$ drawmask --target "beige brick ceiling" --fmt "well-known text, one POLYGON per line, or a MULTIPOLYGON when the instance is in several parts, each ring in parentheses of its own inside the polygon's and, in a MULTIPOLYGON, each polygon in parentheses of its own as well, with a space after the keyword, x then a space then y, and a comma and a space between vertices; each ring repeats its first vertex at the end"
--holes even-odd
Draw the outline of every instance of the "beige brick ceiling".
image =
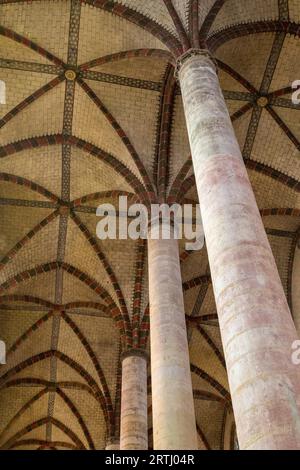
MULTIPOLYGON (((7 103, 0 106, 0 338, 6 341, 9 352, 7 365, 0 367, 0 447, 20 449, 54 448, 59 449, 89 448, 104 449, 108 434, 118 434, 120 405, 120 347, 129 341, 134 302, 138 298, 140 323, 147 324, 147 245, 132 241, 96 241, 96 206, 103 201, 114 203, 117 193, 156 196, 163 142, 160 136, 162 127, 168 131, 165 188, 167 196, 179 175, 185 191, 175 196, 198 201, 190 167, 181 172, 190 155, 179 85, 173 79, 175 58, 183 35, 191 36, 190 1, 186 0, 120 0, 114 14, 92 0, 49 0, 27 1, 0 0, 0 80, 6 81, 7 103), (76 83, 65 79, 66 68, 76 71, 76 83), (171 95, 171 115, 167 118, 163 103, 171 95), (134 287, 142 283, 140 294, 134 287), (142 264, 142 280, 138 267, 142 264)), ((219 78, 271 244, 288 301, 291 305, 293 261, 300 224, 300 145, 299 108, 291 105, 291 89, 282 94, 275 93, 300 78, 300 0, 202 0, 198 2, 200 38, 203 44, 212 48, 219 63, 219 78), (269 108, 261 109, 255 104, 258 96, 269 94, 269 108), (298 35, 287 34, 288 23, 292 29, 298 24, 298 35)), ((227 449, 233 445, 234 429, 227 379, 206 250, 188 255, 180 245, 195 405, 200 449, 227 449), (188 287, 193 279, 196 286, 188 287)), ((152 423, 149 415, 150 446, 152 441, 152 423)), ((299 325, 300 312, 292 311, 299 325)))

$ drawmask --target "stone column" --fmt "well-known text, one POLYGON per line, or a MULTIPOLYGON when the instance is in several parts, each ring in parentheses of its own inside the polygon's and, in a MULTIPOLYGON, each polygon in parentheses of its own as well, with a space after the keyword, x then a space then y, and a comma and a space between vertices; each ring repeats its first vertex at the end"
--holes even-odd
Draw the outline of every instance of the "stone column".
POLYGON ((298 241, 298 246, 295 251, 293 271, 292 280, 292 296, 293 314, 296 327, 298 334, 300 334, 300 285, 299 281, 300 277, 300 244, 298 241))
POLYGON ((153 433, 154 450, 197 450, 197 439, 188 347, 183 298, 182 284, 178 248, 178 241, 174 239, 165 240, 160 238, 154 240, 150 235, 148 241, 149 298, 150 302, 151 373, 152 385, 153 433))
POLYGON ((191 50, 178 61, 178 75, 180 81, 198 191, 216 302, 237 428, 240 449, 300 449, 300 368, 291 363, 291 346, 297 335, 270 247, 262 222, 248 176, 220 87, 215 66, 207 52, 191 50))
POLYGON ((148 450, 148 432, 147 415, 148 411, 147 400, 147 356, 146 352, 142 350, 133 349, 123 354, 122 361, 122 377, 121 400, 121 413, 120 450, 148 450))
POLYGON ((119 451, 120 449, 120 440, 118 439, 109 439, 107 442, 105 451, 119 451))

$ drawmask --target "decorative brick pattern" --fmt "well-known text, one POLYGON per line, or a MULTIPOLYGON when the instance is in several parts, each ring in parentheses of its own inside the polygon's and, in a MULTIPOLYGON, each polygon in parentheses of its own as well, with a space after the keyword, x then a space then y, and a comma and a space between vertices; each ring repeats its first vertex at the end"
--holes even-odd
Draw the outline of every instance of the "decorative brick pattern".
MULTIPOLYGON (((108 416, 111 411, 106 408, 106 401, 104 396, 102 392, 99 388, 96 382, 86 370, 81 366, 69 357, 59 351, 55 350, 49 350, 27 359, 8 371, 1 377, 0 382, 0 386, 3 386, 6 382, 9 379, 19 372, 36 363, 52 357, 55 357, 70 367, 82 376, 93 392, 94 396, 98 400, 103 412, 105 416, 108 429, 110 429, 108 416)), ((45 419, 54 419, 49 417, 45 419)))
POLYGON ((132 312, 132 325, 133 343, 133 347, 138 348, 140 347, 139 335, 140 331, 141 314, 142 314, 141 310, 143 290, 144 285, 143 284, 145 264, 145 257, 146 245, 144 240, 140 240, 137 244, 136 265, 135 277, 133 293, 132 312))
POLYGON ((50 422, 50 423, 58 428, 72 440, 78 449, 82 450, 86 449, 84 445, 74 432, 66 426, 61 422, 54 418, 46 417, 34 422, 22 429, 18 432, 6 442, 4 446, 2 446, 2 450, 6 449, 7 450, 11 449, 17 441, 31 431, 46 424, 50 422))
MULTIPOLYGON (((191 46, 190 42, 182 22, 182 17, 181 19, 179 15, 171 0, 163 0, 168 10, 174 24, 176 30, 181 42, 183 48, 182 52, 188 50, 191 46)), ((180 8, 182 8, 182 1, 181 4, 180 8)))
POLYGON ((230 396, 227 390, 219 383, 215 380, 208 374, 195 365, 191 364, 191 372, 197 375, 207 382, 208 383, 216 390, 229 402, 231 401, 230 396))
POLYGON ((22 70, 24 71, 42 73, 50 74, 59 75, 63 72, 63 68, 59 66, 42 64, 35 63, 15 60, 0 58, 0 67, 3 68, 22 70))
POLYGON ((58 197, 53 194, 49 191, 36 183, 34 183, 24 178, 9 174, 5 173, 0 173, 0 181, 10 182, 18 185, 28 187, 29 189, 42 195, 46 198, 51 200, 56 203, 60 201, 59 200, 58 197))
POLYGON ((165 79, 164 89, 161 96, 161 105, 158 118, 157 130, 156 157, 154 168, 154 182, 156 176, 158 196, 160 202, 165 202, 169 176, 168 171, 169 165, 168 165, 170 146, 171 129, 172 123, 174 103, 175 91, 176 83, 174 77, 174 68, 170 65, 167 69, 165 79))
MULTIPOLYGON (((18 355, 12 356, 17 365, 0 378, 1 387, 33 387, 39 387, 38 393, 20 407, 11 422, 21 430, 4 444, 8 448, 69 449, 97 448, 103 445, 104 438, 117 438, 119 433, 121 377, 119 356, 114 355, 111 364, 98 352, 95 339, 87 326, 89 321, 114 323, 119 332, 114 351, 147 349, 149 333, 149 308, 143 284, 147 282, 145 271, 145 242, 138 243, 118 260, 111 245, 99 244, 86 217, 94 218, 97 201, 114 201, 121 195, 128 195, 130 202, 157 202, 156 188, 162 201, 194 204, 197 200, 189 153, 189 146, 180 130, 180 91, 173 78, 174 59, 188 48, 207 47, 214 51, 235 38, 240 47, 247 43, 247 36, 263 32, 260 49, 266 51, 275 37, 268 63, 264 64, 263 54, 256 54, 258 65, 242 71, 235 63, 228 66, 224 47, 218 50, 218 65, 232 120, 242 144, 252 109, 253 115, 245 145, 244 158, 264 217, 266 230, 279 263, 280 272, 290 305, 294 255, 299 235, 295 228, 300 217, 298 163, 291 164, 300 148, 300 136, 293 119, 300 107, 291 103, 290 75, 296 73, 287 50, 295 45, 300 33, 295 0, 268 0, 258 8, 254 4, 233 1, 234 9, 224 0, 191 1, 167 0, 154 9, 151 2, 96 0, 73 0, 66 2, 47 2, 53 15, 43 15, 38 25, 29 20, 43 12, 44 1, 0 0, 0 7, 5 13, 0 33, 5 54, 0 61, 1 70, 25 79, 31 85, 17 92, 0 119, 4 144, 0 147, 1 183, 4 189, 0 202, 1 210, 13 212, 22 207, 41 214, 44 209, 52 209, 23 230, 4 251, 0 266, 4 281, 0 288, 0 313, 13 312, 17 316, 29 309, 42 317, 14 338, 8 356, 21 353, 33 334, 49 320, 53 322, 51 349, 17 363, 18 355), (89 123, 94 126, 101 112, 120 143, 118 151, 102 148, 102 143, 90 142, 89 123), (66 248, 78 227, 81 233, 87 268, 66 258, 66 248), (43 235, 51 237, 48 226, 59 215, 60 233, 54 237, 58 253, 45 250, 39 263, 37 245, 43 235), (99 434, 95 432, 83 402, 78 402, 76 391, 85 392, 86 401, 95 399, 105 418, 105 424, 98 420, 99 434), (22 377, 22 372, 46 359, 51 365, 51 380, 22 377), (48 416, 40 415, 29 425, 22 425, 25 412, 49 395, 48 416), (80 168, 93 169, 99 165, 99 185, 78 186, 71 172, 75 169, 82 179, 88 179, 88 172, 80 174, 80 168), (96 17, 105 19, 106 44, 95 41, 94 31, 88 31, 96 17), (70 327, 78 348, 75 360, 58 340, 63 342, 70 327), (48 111, 50 126, 37 116, 56 93, 56 105, 48 111), (159 93, 161 98, 156 135, 156 158, 154 162, 155 136, 150 136, 159 93), (67 374, 65 382, 59 381, 67 367, 81 376, 82 382, 74 382, 67 374), (269 140, 262 138, 261 129, 266 126, 273 141, 268 153, 262 150, 269 140), (36 261, 31 269, 23 255, 23 247, 26 252, 32 248, 36 261), (112 37, 116 26, 127 50, 123 51, 112 37), (284 162, 269 152, 276 145, 285 154, 284 162), (269 101, 263 111, 257 104, 263 95, 269 101), (86 354, 91 363, 82 367, 80 354, 86 354), (55 429, 60 430, 72 443, 63 442, 55 429), (59 406, 68 413, 66 421, 61 419, 59 406), (148 73, 158 60, 159 66, 155 73, 148 73), (146 125, 140 126, 144 114, 148 114, 146 125), (30 280, 40 275, 35 287, 30 280), (94 121, 85 119, 89 113, 95 117, 94 121), (41 166, 50 168, 42 176, 41 166), (11 133, 12 126, 19 131, 17 135, 11 133), (34 120, 34 127, 23 125, 34 120), (37 439, 46 430, 45 439, 37 439), (296 219, 285 223, 284 217, 296 219), (27 165, 22 172, 22 164, 26 159, 27 165), (56 113, 61 121, 52 120, 56 113), (73 195, 72 183, 78 190, 73 195)), ((230 398, 218 370, 224 371, 224 359, 221 350, 209 271, 201 268, 208 262, 197 258, 201 270, 189 268, 194 258, 180 246, 187 310, 186 320, 191 332, 191 351, 196 337, 199 345, 211 353, 203 368, 200 359, 192 367, 195 384, 194 394, 200 449, 224 448, 230 398), (207 422, 213 422, 218 439, 207 433, 207 422), (205 402, 209 402, 210 412, 206 414, 205 402)))
POLYGON ((87 83, 79 79, 78 83, 105 116, 125 145, 133 159, 137 167, 145 185, 147 192, 154 195, 154 190, 146 170, 135 149, 130 140, 122 128, 106 107, 104 105, 99 98, 91 89, 87 84, 87 83))
POLYGON ((176 52, 181 49, 180 44, 176 37, 172 35, 162 27, 160 26, 154 21, 143 15, 142 14, 116 2, 109 0, 81 0, 85 3, 93 6, 99 8, 103 9, 121 17, 139 26, 147 31, 153 35, 161 41, 172 51, 176 52))
POLYGON ((205 44, 208 35, 212 25, 214 22, 218 14, 222 8, 226 0, 215 0, 213 4, 206 17, 201 27, 200 32, 200 40, 202 44, 205 44))
POLYGON ((258 22, 253 22, 231 26, 217 32, 209 37, 207 41, 207 45, 211 51, 216 51, 220 46, 226 42, 236 38, 252 34, 273 32, 278 33, 284 33, 299 37, 300 35, 300 25, 298 24, 286 21, 256 21, 258 22))
POLYGON ((139 49, 128 51, 124 51, 112 54, 104 57, 100 57, 92 60, 81 65, 79 68, 81 71, 97 67, 104 64, 109 63, 116 61, 124 60, 139 57, 145 57, 150 58, 152 57, 166 59, 167 61, 174 62, 174 59, 171 54, 167 51, 156 49, 152 49, 139 49))
POLYGON ((0 35, 11 39, 31 49, 55 64, 55 65, 59 66, 63 66, 63 62, 52 54, 40 46, 39 46, 32 41, 3 26, 0 26, 0 35))

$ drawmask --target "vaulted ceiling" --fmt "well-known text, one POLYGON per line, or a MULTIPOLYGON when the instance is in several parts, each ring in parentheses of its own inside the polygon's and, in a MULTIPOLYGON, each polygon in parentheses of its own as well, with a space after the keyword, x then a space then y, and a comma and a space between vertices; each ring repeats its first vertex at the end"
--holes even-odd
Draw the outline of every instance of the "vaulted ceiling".
MULTIPOLYGON (((0 367, 0 445, 4 449, 104 449, 107 436, 117 436, 119 430, 121 369, 120 352, 123 347, 148 347, 149 318, 147 276, 147 247, 144 241, 120 240, 99 241, 96 237, 96 207, 103 202, 115 203, 119 195, 127 195, 135 201, 198 202, 179 86, 174 77, 175 60, 192 37, 192 45, 209 48, 218 62, 219 78, 278 267, 284 289, 296 322, 300 324, 299 278, 300 190, 300 106, 291 103, 292 82, 300 78, 300 0, 119 0, 36 0, 26 1, 0 0, 0 79, 6 82, 6 104, 0 105, 0 337, 8 346, 7 364, 0 367)), ((200 449, 228 449, 233 446, 234 426, 225 366, 206 251, 187 253, 180 242, 181 261, 192 375, 200 449)), ((151 383, 149 377, 149 433, 151 445, 151 383)))

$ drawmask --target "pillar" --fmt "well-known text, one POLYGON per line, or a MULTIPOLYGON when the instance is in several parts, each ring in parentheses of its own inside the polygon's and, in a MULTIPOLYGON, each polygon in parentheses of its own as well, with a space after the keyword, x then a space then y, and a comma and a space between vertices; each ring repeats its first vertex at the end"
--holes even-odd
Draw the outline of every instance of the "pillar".
POLYGON ((148 411, 147 400, 147 356, 144 350, 133 349, 123 354, 122 361, 122 376, 121 399, 121 411, 120 450, 148 450, 148 432, 147 415, 148 411))
POLYGON ((298 334, 300 334, 300 285, 299 281, 300 277, 300 244, 298 241, 298 246, 296 246, 295 251, 293 267, 292 282, 292 300, 294 320, 298 334))
POLYGON ((154 239, 149 236, 148 241, 149 300, 150 304, 151 373, 152 387, 153 433, 154 450, 197 450, 197 436, 191 378, 188 345, 184 309, 182 285, 178 247, 178 241, 174 239, 165 240, 160 238, 154 239))
POLYGON ((119 451, 120 449, 120 440, 116 438, 117 439, 109 439, 107 442, 105 451, 119 451))
POLYGON ((207 51, 197 51, 191 50, 178 60, 178 75, 181 88, 206 241, 215 297, 216 301, 239 442, 241 449, 300 449, 300 368, 291 362, 292 345, 297 335, 270 247, 227 109, 220 87, 215 66, 207 51))

